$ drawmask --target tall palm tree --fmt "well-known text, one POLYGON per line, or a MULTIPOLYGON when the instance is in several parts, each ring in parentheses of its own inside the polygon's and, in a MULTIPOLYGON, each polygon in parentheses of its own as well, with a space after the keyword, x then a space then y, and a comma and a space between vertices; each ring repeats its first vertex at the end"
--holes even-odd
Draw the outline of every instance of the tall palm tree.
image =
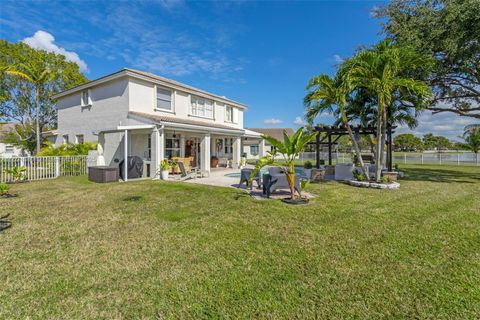
POLYGON ((415 79, 409 76, 409 73, 414 70, 427 67, 431 64, 431 58, 418 54, 412 49, 403 47, 399 47, 393 44, 391 40, 386 39, 372 49, 361 51, 354 57, 345 63, 345 68, 348 70, 347 75, 349 82, 356 88, 366 88, 375 94, 377 99, 376 126, 377 133, 376 150, 376 180, 379 181, 381 176, 381 171, 385 161, 384 149, 385 145, 388 120, 389 108, 394 100, 395 94, 399 92, 407 92, 413 96, 418 97, 418 101, 424 101, 430 99, 432 95, 431 91, 426 83, 415 79))
POLYGON ((13 66, 9 66, 6 71, 7 74, 20 78, 29 82, 35 87, 35 110, 36 144, 36 153, 40 152, 41 144, 40 115, 40 98, 42 89, 46 83, 47 83, 54 77, 54 73, 47 65, 35 63, 30 63, 23 63, 13 66))
POLYGON ((273 137, 266 135, 262 135, 262 138, 271 144, 274 148, 272 152, 268 152, 267 155, 259 160, 256 165, 250 176, 250 182, 258 173, 263 166, 272 165, 283 167, 283 171, 285 172, 289 186, 292 200, 295 199, 295 162, 299 155, 304 149, 308 142, 312 141, 318 132, 307 132, 304 127, 300 127, 290 138, 285 129, 283 132, 283 142, 280 141, 273 137), (277 154, 281 154, 283 158, 281 162, 277 160, 277 154))
POLYGON ((332 78, 324 74, 312 78, 307 86, 308 93, 304 99, 307 110, 307 119, 309 123, 313 122, 316 116, 325 111, 339 114, 339 119, 343 125, 347 130, 363 172, 366 174, 366 171, 357 139, 355 139, 350 123, 349 118, 346 113, 347 97, 350 91, 348 83, 344 81, 341 77, 332 78))

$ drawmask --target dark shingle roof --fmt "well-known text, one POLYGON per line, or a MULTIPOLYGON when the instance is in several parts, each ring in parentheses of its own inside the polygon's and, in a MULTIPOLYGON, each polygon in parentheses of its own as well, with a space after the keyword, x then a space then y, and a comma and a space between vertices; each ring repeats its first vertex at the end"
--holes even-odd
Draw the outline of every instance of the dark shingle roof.
POLYGON ((278 140, 283 141, 283 131, 286 130, 288 135, 291 136, 294 134, 294 130, 291 128, 246 128, 249 130, 253 131, 270 136, 274 137, 278 140))

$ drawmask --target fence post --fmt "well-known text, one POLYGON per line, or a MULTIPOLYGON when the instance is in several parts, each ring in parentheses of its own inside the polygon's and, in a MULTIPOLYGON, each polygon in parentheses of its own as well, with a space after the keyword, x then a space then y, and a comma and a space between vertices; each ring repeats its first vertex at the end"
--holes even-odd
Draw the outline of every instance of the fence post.
POLYGON ((54 160, 55 160, 55 178, 59 177, 60 175, 60 159, 57 155, 54 160))
POLYGON ((406 152, 405 154, 404 152, 404 164, 408 163, 407 162, 406 152))
POLYGON ((457 165, 460 165, 460 155, 461 154, 457 153, 457 165))
POLYGON ((421 163, 423 166, 424 162, 424 156, 422 152, 421 157, 421 163))
POLYGON ((441 166, 442 162, 442 155, 443 154, 439 153, 439 163, 441 166))

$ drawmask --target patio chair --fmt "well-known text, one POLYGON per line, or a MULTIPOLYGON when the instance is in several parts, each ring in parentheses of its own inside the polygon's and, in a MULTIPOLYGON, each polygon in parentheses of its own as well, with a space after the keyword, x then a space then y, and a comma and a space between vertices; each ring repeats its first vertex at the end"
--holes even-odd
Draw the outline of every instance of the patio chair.
POLYGON ((245 182, 247 187, 250 187, 250 190, 254 189, 253 188, 253 181, 256 181, 258 186, 258 188, 260 188, 261 182, 260 172, 258 172, 256 176, 253 179, 251 184, 249 186, 249 181, 251 173, 252 173, 253 169, 245 168, 241 170, 240 177, 240 181, 238 187, 242 187, 240 186, 245 182))
MULTIPOLYGON (((284 173, 276 173, 272 174, 268 173, 263 175, 262 179, 263 183, 263 194, 267 194, 266 195, 268 199, 272 193, 279 189, 290 189, 287 177, 284 173)), ((295 177, 294 188, 299 194, 301 190, 300 183, 300 176, 296 173, 295 177)))
POLYGON ((180 169, 180 180, 183 181, 189 179, 195 179, 198 177, 203 177, 203 176, 199 170, 195 168, 191 168, 191 171, 187 171, 185 168, 185 164, 182 162, 178 162, 178 165, 180 169))

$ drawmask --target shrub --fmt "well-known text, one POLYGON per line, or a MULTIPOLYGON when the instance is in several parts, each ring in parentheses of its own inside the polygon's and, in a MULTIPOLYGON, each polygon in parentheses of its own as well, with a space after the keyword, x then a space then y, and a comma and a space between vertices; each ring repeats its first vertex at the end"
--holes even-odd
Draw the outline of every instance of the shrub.
POLYGON ((352 172, 352 173, 355 180, 360 181, 365 181, 367 180, 367 176, 362 172, 356 169, 352 172))
POLYGON ((84 155, 88 155, 88 151, 97 149, 97 143, 91 142, 85 142, 77 144, 63 144, 56 148, 51 142, 46 142, 46 147, 42 148, 37 155, 40 156, 65 156, 84 155))
POLYGON ((25 177, 26 167, 22 166, 20 167, 13 167, 10 169, 6 169, 3 171, 7 174, 11 174, 13 178, 13 182, 18 182, 25 179, 25 177))
POLYGON ((313 166, 312 162, 308 161, 307 160, 304 164, 304 168, 307 169, 312 169, 313 167, 313 166))
POLYGON ((0 196, 4 196, 9 194, 9 186, 6 184, 0 183, 0 196))
POLYGON ((381 182, 386 184, 391 182, 390 177, 386 176, 382 176, 381 178, 381 182))

